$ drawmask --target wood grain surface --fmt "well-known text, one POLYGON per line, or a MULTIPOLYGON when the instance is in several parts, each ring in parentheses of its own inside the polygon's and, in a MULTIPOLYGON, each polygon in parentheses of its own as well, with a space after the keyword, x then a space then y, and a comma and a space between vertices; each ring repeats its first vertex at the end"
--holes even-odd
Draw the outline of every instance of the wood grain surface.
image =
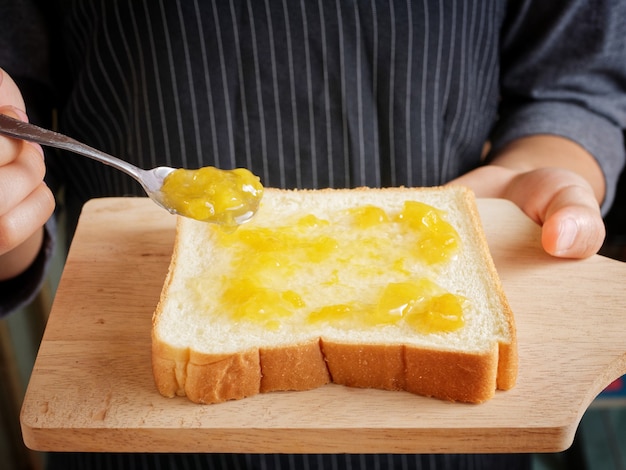
POLYGON ((400 392, 354 389, 331 384, 308 392, 276 392, 216 405, 196 405, 183 398, 165 399, 158 394, 152 379, 150 359, 151 318, 169 265, 174 236, 175 218, 144 198, 109 198, 90 201, 83 210, 23 404, 21 419, 24 441, 31 449, 56 451, 201 452, 314 452, 321 453, 556 452, 570 446, 581 416, 596 395, 613 380, 626 373, 626 264, 598 256, 580 261, 554 259, 541 251, 539 229, 514 206, 503 200, 479 200, 479 207, 492 254, 517 321, 520 365, 518 386, 481 405, 454 404, 400 392))

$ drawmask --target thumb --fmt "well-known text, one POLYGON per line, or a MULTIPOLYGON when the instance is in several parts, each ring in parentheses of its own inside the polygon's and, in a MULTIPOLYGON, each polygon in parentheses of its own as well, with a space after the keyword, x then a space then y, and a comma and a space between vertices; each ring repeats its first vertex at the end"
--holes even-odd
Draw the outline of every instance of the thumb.
POLYGON ((591 187, 584 178, 570 171, 553 168, 544 168, 520 174, 512 180, 505 192, 505 197, 516 203, 525 213, 542 226, 542 244, 545 251, 554 256, 568 258, 585 258, 597 253, 603 243, 606 233, 599 205, 591 187))
POLYGON ((585 258, 597 253, 602 246, 606 233, 599 209, 581 203, 580 187, 567 187, 558 192, 550 202, 542 228, 542 244, 546 252, 558 257, 577 258, 585 258))
POLYGON ((0 105, 5 106, 12 106, 24 112, 25 106, 23 98, 18 87, 9 75, 0 67, 0 105))

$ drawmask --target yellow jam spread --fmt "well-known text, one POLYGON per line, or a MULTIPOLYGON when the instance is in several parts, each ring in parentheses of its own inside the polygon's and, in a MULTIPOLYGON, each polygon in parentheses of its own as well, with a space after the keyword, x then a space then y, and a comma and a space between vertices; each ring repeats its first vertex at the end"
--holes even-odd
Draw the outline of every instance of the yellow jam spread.
POLYGON ((421 333, 444 333, 457 330, 464 325, 463 311, 467 301, 463 296, 448 292, 432 280, 438 270, 456 256, 460 246, 459 235, 440 210, 419 202, 407 201, 398 213, 389 213, 379 207, 368 205, 328 213, 321 217, 311 214, 297 217, 278 227, 247 224, 232 232, 216 231, 218 243, 233 254, 231 272, 224 275, 224 287, 220 300, 221 310, 228 312, 235 321, 253 322, 277 331, 288 318, 291 323, 295 319, 306 325, 325 323, 339 328, 366 329, 389 325, 405 326, 421 333), (336 304, 327 299, 342 299, 342 303, 336 304))
POLYGON ((425 262, 430 264, 446 261, 457 249, 459 242, 459 238, 456 231, 444 218, 443 212, 429 205, 416 201, 407 201, 402 212, 396 217, 401 221, 410 229, 418 231, 421 233, 420 239, 417 248, 425 262))
POLYGON ((360 328, 397 324, 403 321, 412 328, 421 333, 429 333, 454 331, 463 326, 463 297, 448 293, 431 281, 424 279, 388 284, 380 291, 377 305, 366 305, 356 302, 348 304, 337 304, 325 306, 309 314, 308 319, 309 323, 316 323, 323 322, 360 328))
POLYGON ((233 228, 246 221, 257 211, 263 192, 263 187, 260 182, 259 178, 246 169, 221 170, 214 167, 204 167, 196 170, 176 169, 165 177, 161 190, 164 196, 164 203, 180 214, 201 221, 216 223, 228 228, 233 228))

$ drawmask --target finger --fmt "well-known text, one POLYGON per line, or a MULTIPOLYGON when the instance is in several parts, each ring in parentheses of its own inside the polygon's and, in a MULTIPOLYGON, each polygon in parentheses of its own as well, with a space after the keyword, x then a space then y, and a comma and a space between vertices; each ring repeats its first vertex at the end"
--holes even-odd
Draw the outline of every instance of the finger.
POLYGON ((44 178, 46 169, 44 161, 41 156, 35 148, 23 142, 17 142, 17 155, 12 162, 0 167, 0 216, 10 211, 29 195, 36 188, 40 185, 44 178))
POLYGON ((10 211, 0 217, 0 255, 8 252, 21 244, 44 225, 54 211, 55 203, 52 193, 48 187, 43 182, 32 192, 17 206, 10 211))
POLYGON ((9 75, 0 67, 0 105, 5 106, 13 106, 23 111, 25 110, 25 104, 18 87, 9 75))
POLYGON ((20 142, 18 140, 6 137, 0 135, 0 169, 7 165, 11 163, 16 159, 19 154, 21 146, 20 142))
MULTIPOLYGON (((0 167, 9 163, 14 160, 23 146, 25 144, 36 151, 43 160, 43 148, 38 144, 7 137, 0 135, 0 167)), ((2 106, 0 109, 0 113, 23 121, 28 122, 27 114, 17 108, 10 106, 2 106)))
POLYGON ((550 202, 542 228, 542 244, 545 251, 557 257, 572 258, 585 258, 596 254, 602 246, 606 233, 605 227, 598 206, 587 203, 587 190, 578 186, 571 186, 558 191, 550 202))
MULTIPOLYGON (((28 118, 25 111, 25 103, 18 87, 9 75, 0 67, 0 113, 5 114, 17 119, 28 122, 28 118)), ((7 152, 6 149, 8 138, 0 136, 0 166, 6 163, 12 154, 7 152), (6 148, 1 148, 2 145, 6 148)), ((38 144, 28 143, 32 146, 43 156, 43 150, 38 144)))
POLYGON ((11 279, 19 275, 33 263, 40 251, 42 245, 44 233, 43 227, 31 235, 15 249, 3 255, 0 255, 1 259, 0 268, 0 282, 6 280, 11 279))

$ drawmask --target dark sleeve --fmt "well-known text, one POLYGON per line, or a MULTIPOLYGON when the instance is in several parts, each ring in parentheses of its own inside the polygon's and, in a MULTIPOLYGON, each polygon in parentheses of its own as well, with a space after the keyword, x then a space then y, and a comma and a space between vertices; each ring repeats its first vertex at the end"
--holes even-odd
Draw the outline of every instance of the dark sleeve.
POLYGON ((36 259, 26 271, 20 275, 7 281, 0 282, 0 319, 21 307, 29 304, 34 298, 40 290, 44 282, 46 276, 47 268, 54 253, 56 228, 55 219, 51 218, 44 228, 44 240, 40 251, 36 259))
POLYGON ((493 150, 498 150, 514 139, 534 134, 550 134, 563 136, 580 144, 596 158, 604 173, 607 184, 607 192, 603 207, 605 213, 613 200, 618 177, 624 163, 624 130, 626 126, 626 3, 622 0, 578 0, 562 1, 527 0, 519 2, 508 2, 514 6, 509 10, 501 35, 501 96, 500 117, 492 136, 493 150))
MULTIPOLYGON (((55 106, 50 63, 51 53, 51 41, 48 21, 52 19, 50 8, 54 6, 52 2, 29 1, 0 0, 0 66, 8 72, 18 85, 26 103, 27 112, 31 121, 48 127, 51 117, 51 109, 55 106)), ((0 282, 0 318, 31 302, 39 291, 45 279, 46 270, 53 253, 55 237, 55 222, 52 218, 45 227, 44 244, 34 263, 21 275, 8 281, 0 282)))
POLYGON ((0 0, 0 67, 7 71, 19 87, 26 104, 26 109, 30 121, 48 127, 51 121, 51 112, 58 99, 57 83, 52 63, 55 55, 58 31, 54 31, 60 20, 54 1, 28 0, 0 0))

